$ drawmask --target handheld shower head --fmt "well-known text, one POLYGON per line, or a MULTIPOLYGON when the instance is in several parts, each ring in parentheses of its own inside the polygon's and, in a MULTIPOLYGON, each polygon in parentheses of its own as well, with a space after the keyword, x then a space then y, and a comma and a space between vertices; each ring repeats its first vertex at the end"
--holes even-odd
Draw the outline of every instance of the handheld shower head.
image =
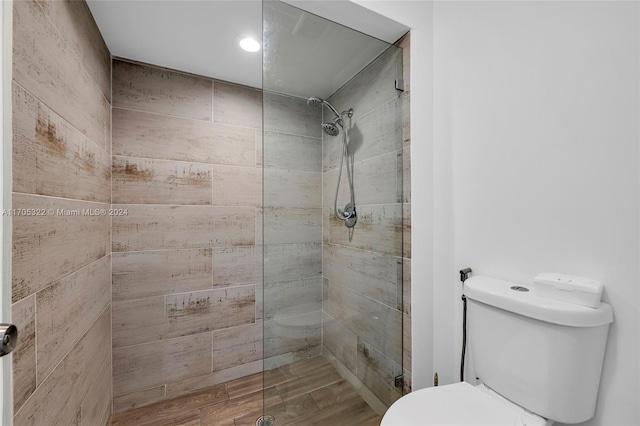
POLYGON ((332 122, 322 123, 321 126, 323 130, 327 135, 332 136, 336 136, 340 133, 340 128, 338 126, 342 127, 342 120, 340 117, 336 117, 332 122))
POLYGON ((322 123, 321 126, 323 130, 327 135, 332 136, 337 136, 339 133, 339 129, 333 122, 331 123, 322 123))

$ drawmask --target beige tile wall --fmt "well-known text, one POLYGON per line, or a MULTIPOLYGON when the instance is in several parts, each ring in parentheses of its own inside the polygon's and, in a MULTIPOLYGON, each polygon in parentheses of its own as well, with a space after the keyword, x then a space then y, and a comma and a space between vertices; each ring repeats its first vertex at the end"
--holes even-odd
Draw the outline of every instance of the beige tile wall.
POLYGON ((13 209, 37 209, 42 215, 17 215, 11 218, 13 230, 12 269, 12 316, 21 336, 13 356, 14 424, 106 424, 111 411, 111 323, 110 217, 102 215, 94 216, 84 214, 83 210, 108 209, 111 195, 111 105, 111 67, 110 56, 86 4, 82 2, 38 1, 25 0, 13 3, 13 77, 12 98, 13 154, 13 209))
MULTIPOLYGON (((323 350, 332 355, 347 368, 387 406, 411 388, 410 293, 410 146, 409 123, 409 35, 397 43, 404 51, 390 50, 362 71, 329 99, 339 110, 354 109, 353 126, 350 143, 354 150, 354 183, 359 223, 349 232, 333 214, 333 204, 342 146, 340 137, 323 137, 323 350), (396 92, 393 83, 398 77, 398 61, 403 61, 404 93, 396 92), (394 387, 394 377, 404 373, 405 389, 394 387)), ((343 170, 338 204, 341 208, 349 199, 346 174, 343 170)))
POLYGON ((332 102, 355 102, 358 135, 368 146, 357 158, 356 187, 360 188, 360 231, 349 241, 327 208, 339 152, 320 133, 321 111, 307 107, 304 100, 268 93, 264 94, 266 108, 262 116, 263 94, 258 90, 116 59, 111 80, 112 59, 84 2, 26 1, 14 3, 13 160, 13 208, 39 209, 49 215, 13 217, 12 313, 22 337, 13 357, 15 423, 105 424, 112 410, 118 412, 261 371, 263 356, 269 367, 320 354, 323 347, 335 355, 384 401, 392 401, 398 392, 388 384, 400 364, 399 340, 404 340, 404 367, 410 365, 410 338, 397 335, 404 314, 405 332, 410 326, 410 262, 408 89, 400 99, 389 89, 367 91, 394 71, 384 60, 366 70, 352 86, 338 92, 332 102), (122 216, 94 216, 76 212, 111 207, 123 211, 122 216), (388 142, 401 131, 406 145, 401 151, 388 142), (398 102, 404 104, 405 118, 395 116, 398 102), (382 323, 366 320, 373 311, 382 323), (263 157, 262 119, 265 123, 263 157))
POLYGON ((267 151, 280 149, 266 158, 265 207, 263 210, 262 129, 262 91, 149 66, 118 60, 113 63, 113 207, 127 211, 127 215, 112 217, 113 299, 114 408, 116 412, 189 392, 262 370, 263 352, 262 294, 268 299, 265 314, 266 358, 295 359, 320 354, 321 278, 321 148, 319 111, 308 109, 302 100, 273 94, 266 94, 267 151), (266 287, 262 292, 262 215, 264 211, 266 287))
POLYGON ((322 167, 321 110, 309 107, 304 99, 282 96, 265 92, 264 97, 264 251, 264 326, 265 364, 268 368, 319 355, 321 351, 322 293, 322 167))
POLYGON ((256 159, 258 135, 261 131, 262 94, 258 90, 155 67, 115 60, 113 64, 113 207, 126 210, 127 215, 112 217, 113 280, 113 383, 114 411, 118 412, 189 392, 260 371, 262 355, 262 323, 256 312, 256 295, 262 279, 261 249, 256 244, 260 230, 256 226, 262 200, 262 170, 256 159))

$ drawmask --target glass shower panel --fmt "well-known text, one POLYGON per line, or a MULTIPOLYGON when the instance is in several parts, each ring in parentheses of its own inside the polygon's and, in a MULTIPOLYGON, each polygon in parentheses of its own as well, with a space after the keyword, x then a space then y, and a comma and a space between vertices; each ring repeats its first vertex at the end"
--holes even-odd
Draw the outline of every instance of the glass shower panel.
POLYGON ((395 88, 395 81, 402 78, 402 49, 278 1, 263 1, 263 119, 262 142, 263 186, 263 274, 262 317, 264 329, 264 414, 274 416, 276 424, 322 419, 331 424, 357 424, 376 420, 402 393, 402 172, 402 93, 395 88))

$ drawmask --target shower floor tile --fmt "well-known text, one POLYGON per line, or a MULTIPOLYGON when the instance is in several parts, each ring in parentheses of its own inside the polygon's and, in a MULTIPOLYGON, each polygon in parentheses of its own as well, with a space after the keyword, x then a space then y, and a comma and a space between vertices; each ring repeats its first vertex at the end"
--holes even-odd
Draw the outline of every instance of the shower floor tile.
POLYGON ((333 366, 320 356, 275 369, 265 373, 264 378, 261 373, 224 383, 201 391, 116 414, 110 420, 110 426, 254 426, 259 415, 266 414, 275 416, 275 426, 306 426, 310 425, 355 426, 379 426, 381 419, 355 391, 352 387, 339 376, 333 366))

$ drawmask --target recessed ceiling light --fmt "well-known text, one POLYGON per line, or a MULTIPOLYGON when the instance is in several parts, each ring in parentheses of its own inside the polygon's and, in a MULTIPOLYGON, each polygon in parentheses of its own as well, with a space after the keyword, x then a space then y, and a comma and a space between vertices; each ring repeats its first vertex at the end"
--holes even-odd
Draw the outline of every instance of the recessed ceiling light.
POLYGON ((252 38, 248 37, 250 38, 245 38, 239 41, 239 44, 242 49, 249 52, 256 52, 260 50, 260 45, 257 41, 252 38))

